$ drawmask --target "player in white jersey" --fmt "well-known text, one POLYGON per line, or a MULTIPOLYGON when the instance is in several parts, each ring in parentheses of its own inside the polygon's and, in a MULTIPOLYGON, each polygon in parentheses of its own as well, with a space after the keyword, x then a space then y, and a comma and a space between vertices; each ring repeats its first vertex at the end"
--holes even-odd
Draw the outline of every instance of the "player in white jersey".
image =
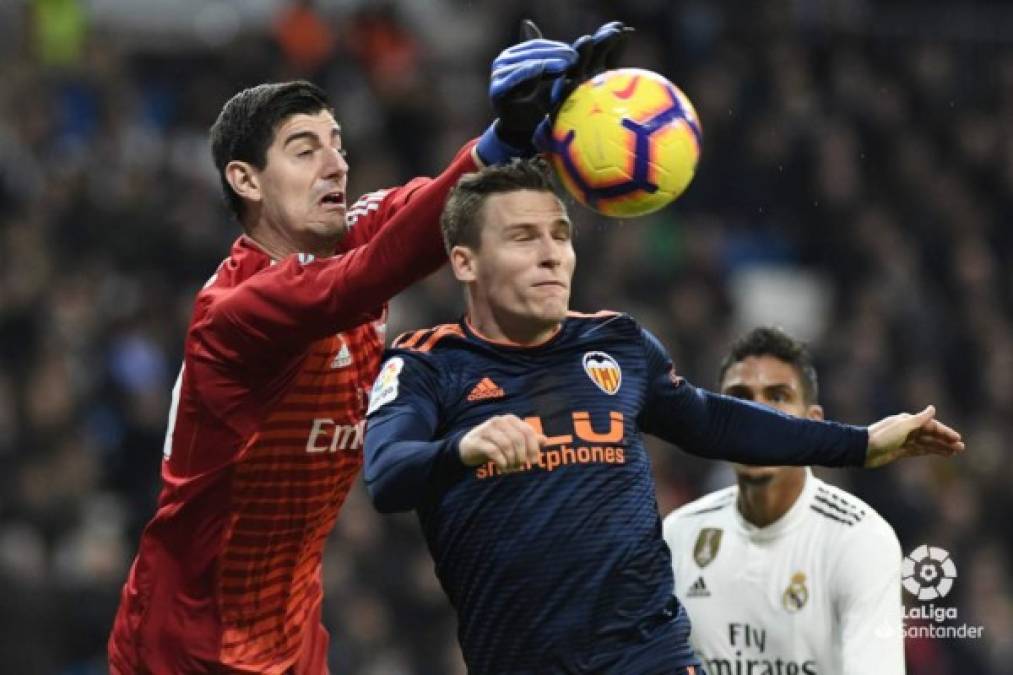
MULTIPOLYGON (((815 477, 807 467, 754 467, 734 465, 738 483, 672 511, 663 522, 664 537, 671 549, 677 597, 684 603, 692 624, 691 642, 709 675, 894 675, 904 674, 901 585, 901 548, 892 527, 862 500, 815 477)), ((757 328, 738 341, 722 364, 720 382, 722 393, 765 404, 795 416, 822 419, 823 411, 817 403, 817 378, 806 348, 779 329, 757 328)))

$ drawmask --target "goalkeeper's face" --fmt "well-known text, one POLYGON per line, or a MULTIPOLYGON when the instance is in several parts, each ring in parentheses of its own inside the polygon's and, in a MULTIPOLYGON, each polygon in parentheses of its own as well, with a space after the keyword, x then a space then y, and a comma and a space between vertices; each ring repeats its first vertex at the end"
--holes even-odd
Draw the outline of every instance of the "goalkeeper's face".
POLYGON ((339 126, 330 112, 324 110, 314 114, 295 114, 282 121, 276 129, 263 169, 253 169, 250 176, 251 188, 248 196, 259 206, 254 228, 270 230, 269 239, 281 245, 281 254, 307 252, 322 256, 331 254, 346 230, 346 208, 345 195, 348 167, 344 154, 339 126))
POLYGON ((525 190, 493 194, 487 198, 481 209, 481 228, 477 250, 461 246, 457 256, 452 255, 458 278, 470 284, 473 308, 482 314, 495 317, 498 324, 524 325, 536 329, 553 327, 564 319, 569 306, 570 288, 576 261, 572 241, 572 226, 564 206, 551 191, 525 190))
MULTIPOLYGON (((774 356, 766 355, 750 356, 732 364, 727 370, 721 382, 721 393, 767 406, 793 416, 814 419, 823 419, 822 406, 807 401, 799 371, 794 366, 774 356)), ((771 481, 779 472, 794 470, 794 467, 757 467, 736 464, 735 469, 740 480, 756 483, 771 481)))

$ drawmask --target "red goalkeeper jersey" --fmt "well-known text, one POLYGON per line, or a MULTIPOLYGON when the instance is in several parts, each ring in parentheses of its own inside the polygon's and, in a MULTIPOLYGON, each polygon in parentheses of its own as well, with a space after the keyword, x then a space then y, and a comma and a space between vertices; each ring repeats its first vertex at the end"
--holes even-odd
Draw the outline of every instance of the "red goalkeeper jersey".
POLYGON ((275 262, 246 236, 237 240, 229 256, 197 296, 185 346, 184 364, 173 391, 162 469, 163 486, 155 516, 146 527, 124 588, 108 648, 112 673, 325 673, 328 637, 321 623, 321 563, 323 546, 362 462, 363 415, 382 352, 386 301, 396 293, 436 269, 445 260, 438 223, 447 192, 461 174, 476 169, 468 145, 439 178, 416 180, 402 187, 366 195, 348 210, 349 229, 338 255, 323 260, 297 254, 275 262))

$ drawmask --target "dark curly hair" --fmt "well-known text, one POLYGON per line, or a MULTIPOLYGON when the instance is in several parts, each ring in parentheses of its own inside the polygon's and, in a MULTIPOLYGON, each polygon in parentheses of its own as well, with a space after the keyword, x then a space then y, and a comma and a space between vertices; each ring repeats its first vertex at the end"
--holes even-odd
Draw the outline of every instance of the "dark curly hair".
POLYGON ((795 339, 778 327, 765 326, 753 329, 734 342, 720 366, 718 381, 720 383, 731 366, 751 356, 772 356, 794 367, 798 373, 802 385, 804 401, 808 404, 814 404, 818 398, 818 379, 811 355, 805 343, 795 339))

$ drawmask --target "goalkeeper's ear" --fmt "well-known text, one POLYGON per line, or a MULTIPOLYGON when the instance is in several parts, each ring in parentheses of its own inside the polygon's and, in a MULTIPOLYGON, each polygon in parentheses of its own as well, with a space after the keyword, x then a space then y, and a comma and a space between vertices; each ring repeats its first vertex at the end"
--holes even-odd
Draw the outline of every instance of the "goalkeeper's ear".
POLYGON ((259 202, 263 198, 258 173, 252 165, 246 162, 238 160, 232 160, 224 167, 224 175, 226 180, 235 193, 244 200, 259 202))

